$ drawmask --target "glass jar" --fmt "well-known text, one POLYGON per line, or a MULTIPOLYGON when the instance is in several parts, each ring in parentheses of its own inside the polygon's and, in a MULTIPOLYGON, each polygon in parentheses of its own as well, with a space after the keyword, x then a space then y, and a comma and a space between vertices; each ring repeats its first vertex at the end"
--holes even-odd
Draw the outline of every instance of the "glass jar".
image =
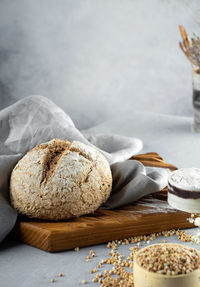
POLYGON ((194 117, 194 131, 200 133, 200 73, 193 72, 193 99, 194 117))

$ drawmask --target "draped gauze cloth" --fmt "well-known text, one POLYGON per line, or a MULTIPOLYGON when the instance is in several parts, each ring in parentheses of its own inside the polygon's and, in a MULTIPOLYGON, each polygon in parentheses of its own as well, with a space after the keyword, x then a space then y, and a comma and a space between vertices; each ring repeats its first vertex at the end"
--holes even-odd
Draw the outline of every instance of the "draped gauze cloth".
POLYGON ((105 208, 109 209, 118 207, 122 205, 130 203, 146 195, 162 189, 167 184, 168 170, 156 168, 145 168, 140 162, 133 160, 126 160, 136 154, 142 149, 142 143, 139 139, 110 134, 92 134, 86 131, 83 133, 76 128, 72 120, 66 113, 47 98, 40 96, 31 96, 21 100, 5 109, 0 111, 0 242, 11 231, 15 224, 17 216, 17 212, 9 205, 9 180, 11 172, 15 165, 24 155, 28 151, 37 145, 55 138, 66 139, 70 141, 77 140, 89 145, 94 146, 102 152, 109 162, 111 166, 113 178, 113 187, 109 200, 100 208, 105 208))

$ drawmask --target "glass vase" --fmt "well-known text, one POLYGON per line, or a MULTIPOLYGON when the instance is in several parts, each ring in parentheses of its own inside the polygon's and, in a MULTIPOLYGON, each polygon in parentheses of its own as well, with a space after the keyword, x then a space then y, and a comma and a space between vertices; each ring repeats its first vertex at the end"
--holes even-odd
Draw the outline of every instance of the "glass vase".
POLYGON ((200 73, 193 72, 193 100, 194 116, 194 120, 193 127, 195 132, 200 133, 200 73))

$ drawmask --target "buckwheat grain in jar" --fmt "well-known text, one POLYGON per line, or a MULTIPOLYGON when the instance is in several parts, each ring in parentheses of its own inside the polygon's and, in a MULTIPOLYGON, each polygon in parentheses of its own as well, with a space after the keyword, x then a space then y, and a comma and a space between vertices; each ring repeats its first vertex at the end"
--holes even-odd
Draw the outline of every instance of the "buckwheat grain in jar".
POLYGON ((169 244, 157 244, 153 245, 143 248, 135 254, 134 263, 134 287, 139 287, 200 287, 200 253, 196 249, 184 246, 185 245, 168 243, 169 244))

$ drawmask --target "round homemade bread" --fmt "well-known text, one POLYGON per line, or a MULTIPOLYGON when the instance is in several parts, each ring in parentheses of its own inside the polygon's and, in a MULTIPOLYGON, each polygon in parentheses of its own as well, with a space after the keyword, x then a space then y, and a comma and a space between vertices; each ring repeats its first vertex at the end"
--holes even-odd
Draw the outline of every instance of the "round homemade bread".
POLYGON ((109 163, 101 153, 94 148, 77 141, 71 143, 66 140, 53 139, 52 141, 38 145, 26 154, 16 165, 12 172, 10 182, 10 198, 12 206, 20 213, 28 216, 34 218, 50 220, 62 220, 76 217, 93 212, 109 198, 112 186, 112 177, 109 163))

